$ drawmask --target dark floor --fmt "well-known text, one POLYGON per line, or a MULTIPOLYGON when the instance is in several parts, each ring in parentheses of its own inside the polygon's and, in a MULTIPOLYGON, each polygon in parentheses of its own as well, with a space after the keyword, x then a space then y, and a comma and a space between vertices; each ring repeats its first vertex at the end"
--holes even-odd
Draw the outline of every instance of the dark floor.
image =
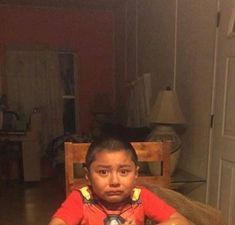
POLYGON ((49 178, 44 178, 39 182, 27 183, 17 180, 9 181, 11 182, 0 181, 0 225, 47 225, 49 221, 51 216, 56 209, 58 207, 65 197, 64 180, 63 178, 64 174, 62 173, 56 173, 49 178))

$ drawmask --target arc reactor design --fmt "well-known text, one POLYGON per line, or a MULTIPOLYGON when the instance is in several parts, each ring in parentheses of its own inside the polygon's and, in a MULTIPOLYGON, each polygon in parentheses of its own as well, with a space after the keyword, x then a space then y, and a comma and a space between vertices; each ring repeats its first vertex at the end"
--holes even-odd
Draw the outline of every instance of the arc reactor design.
POLYGON ((116 215, 108 215, 104 220, 104 225, 119 225, 124 223, 125 221, 125 219, 120 216, 116 215))

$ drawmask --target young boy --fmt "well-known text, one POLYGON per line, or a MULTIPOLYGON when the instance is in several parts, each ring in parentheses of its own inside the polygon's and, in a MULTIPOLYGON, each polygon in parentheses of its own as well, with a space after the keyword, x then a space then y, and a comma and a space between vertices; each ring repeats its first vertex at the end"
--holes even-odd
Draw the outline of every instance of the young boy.
POLYGON ((90 185, 74 191, 71 193, 54 215, 49 225, 116 225, 120 224, 127 225, 144 225, 145 219, 148 218, 160 225, 188 225, 187 219, 177 212, 175 209, 168 205, 155 194, 143 187, 136 187, 136 179, 138 176, 138 161, 136 153, 131 144, 116 138, 107 138, 93 142, 90 146, 87 153, 85 165, 86 177, 90 185))

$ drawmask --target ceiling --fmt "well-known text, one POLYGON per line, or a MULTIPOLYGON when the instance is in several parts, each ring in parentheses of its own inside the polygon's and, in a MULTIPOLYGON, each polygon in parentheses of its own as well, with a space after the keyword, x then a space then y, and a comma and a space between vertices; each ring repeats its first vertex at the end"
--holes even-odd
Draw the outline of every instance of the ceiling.
POLYGON ((117 3, 119 4, 124 2, 126 0, 0 0, 0 5, 12 5, 25 6, 44 7, 60 7, 67 8, 65 7, 71 8, 69 7, 86 8, 114 8, 117 3))

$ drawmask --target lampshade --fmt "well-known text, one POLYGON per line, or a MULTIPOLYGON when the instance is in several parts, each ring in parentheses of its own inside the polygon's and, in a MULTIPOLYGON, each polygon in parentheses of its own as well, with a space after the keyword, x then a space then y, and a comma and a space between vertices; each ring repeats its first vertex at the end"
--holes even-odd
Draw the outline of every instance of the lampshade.
POLYGON ((108 94, 104 93, 100 93, 96 95, 93 102, 92 107, 91 109, 92 113, 111 113, 113 111, 111 105, 110 100, 108 94))
POLYGON ((149 122, 153 123, 166 124, 183 124, 186 122, 180 107, 177 95, 175 91, 171 90, 164 90, 159 93, 159 94, 154 104, 149 116, 149 122))

